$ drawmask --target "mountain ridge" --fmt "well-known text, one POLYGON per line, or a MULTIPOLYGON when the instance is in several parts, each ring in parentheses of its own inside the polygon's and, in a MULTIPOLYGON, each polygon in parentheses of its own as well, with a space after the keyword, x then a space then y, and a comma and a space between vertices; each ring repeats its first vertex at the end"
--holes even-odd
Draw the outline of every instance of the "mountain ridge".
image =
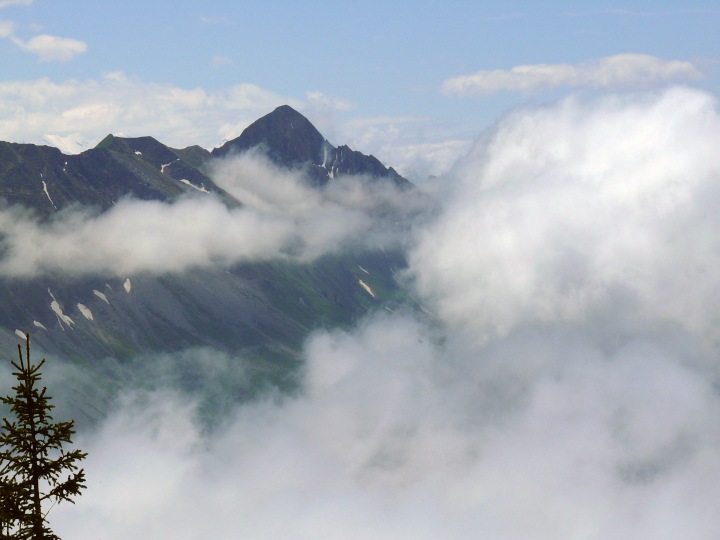
MULTIPOLYGON (((116 366, 140 355, 177 352, 203 346, 250 358, 258 384, 292 386, 305 337, 316 328, 348 326, 375 309, 393 310, 414 304, 400 288, 394 277, 407 264, 401 251, 363 246, 327 254, 308 262, 280 259, 193 268, 178 273, 125 275, 94 273, 73 276, 59 270, 18 277, 0 275, 0 346, 10 351, 20 336, 29 331, 40 350, 90 371, 98 388, 112 386, 116 366)), ((108 135, 94 147, 79 154, 65 154, 53 146, 0 142, 0 212, 17 205, 34 213, 34 219, 51 227, 63 210, 75 208, 104 212, 126 197, 150 201, 172 202, 181 197, 207 197, 208 192, 221 199, 227 207, 239 207, 243 204, 212 181, 212 163, 235 153, 260 148, 278 165, 305 172, 313 185, 319 189, 343 175, 359 175, 403 189, 412 185, 374 157, 364 155, 345 146, 333 147, 301 114, 289 107, 279 108, 249 126, 238 139, 226 143, 224 151, 211 152, 195 145, 176 150, 149 136, 131 138, 108 135)), ((102 408, 89 394, 80 399, 102 408)), ((0 230, 0 251, 9 249, 0 230)), ((252 388, 243 388, 241 394, 252 393, 252 388)))
POLYGON ((23 143, 0 142, 0 196, 10 204, 21 204, 34 209, 39 215, 47 217, 60 210, 76 204, 108 210, 121 198, 129 196, 145 200, 171 201, 182 195, 199 191, 214 192, 230 206, 241 204, 213 182, 209 172, 210 164, 215 160, 255 149, 263 150, 271 160, 282 167, 302 170, 312 185, 322 186, 341 176, 361 175, 379 181, 389 181, 399 189, 408 189, 413 185, 390 167, 386 167, 376 158, 351 149, 346 145, 335 147, 329 143, 308 119, 288 105, 282 105, 254 122, 244 130, 240 136, 210 151, 194 145, 179 149, 172 148, 149 136, 127 138, 109 134, 94 147, 77 154, 65 154, 55 147, 23 143))
POLYGON ((212 155, 218 158, 258 148, 265 151, 269 158, 281 166, 300 168, 306 172, 314 184, 323 185, 342 175, 365 175, 372 178, 390 180, 396 186, 404 189, 410 187, 411 183, 400 175, 391 167, 386 167, 376 158, 351 149, 346 145, 336 147, 329 143, 308 119, 288 105, 282 105, 254 122, 244 130, 240 136, 213 150, 212 155))

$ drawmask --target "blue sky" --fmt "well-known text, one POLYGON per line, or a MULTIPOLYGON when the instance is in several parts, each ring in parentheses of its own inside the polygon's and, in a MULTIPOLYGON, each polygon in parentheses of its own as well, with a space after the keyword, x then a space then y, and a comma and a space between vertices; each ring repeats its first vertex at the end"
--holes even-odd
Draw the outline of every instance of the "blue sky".
POLYGON ((720 80, 718 73, 720 6, 715 2, 437 2, 217 1, 191 2, 129 1, 118 3, 90 1, 0 0, 0 60, 4 69, 0 89, 0 140, 53 144, 71 152, 95 145, 107 132, 130 136, 151 135, 172 146, 216 146, 280 103, 290 103, 309 117, 333 144, 344 144, 375 155, 411 175, 440 174, 469 147, 469 142, 507 111, 521 105, 553 102, 569 92, 581 93, 646 90, 670 84, 691 84, 717 94, 720 80), (543 73, 518 78, 513 67, 550 65, 543 73), (467 79, 480 71, 480 79, 467 79))

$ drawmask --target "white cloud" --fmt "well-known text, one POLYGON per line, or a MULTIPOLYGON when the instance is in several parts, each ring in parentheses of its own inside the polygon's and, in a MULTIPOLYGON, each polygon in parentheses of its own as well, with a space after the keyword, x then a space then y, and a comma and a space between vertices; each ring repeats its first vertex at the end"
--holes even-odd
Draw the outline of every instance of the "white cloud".
POLYGON ((71 211, 46 226, 23 216, 18 209, 11 208, 0 213, 0 229, 4 233, 3 247, 7 250, 0 264, 0 273, 17 276, 30 276, 49 271, 61 271, 71 275, 97 273, 121 276, 141 272, 178 272, 197 265, 224 264, 253 259, 262 260, 272 256, 282 256, 282 251, 293 238, 287 224, 247 209, 228 210, 219 201, 208 196, 182 200, 171 205, 153 201, 121 201, 109 211, 96 217, 85 212, 71 211))
POLYGON ((102 537, 110 540, 142 536, 182 540, 198 537, 276 539, 292 537, 327 539, 417 539, 534 538, 540 540, 591 536, 599 538, 713 538, 720 532, 713 510, 720 464, 719 399, 710 381, 662 348, 628 348, 604 355, 575 342, 562 343, 551 334, 501 346, 507 356, 434 345, 428 328, 405 316, 387 316, 366 321, 351 332, 319 332, 307 342, 305 383, 295 397, 270 396, 237 407, 217 432, 206 433, 195 422, 197 401, 164 388, 152 393, 126 393, 117 409, 98 430, 81 435, 77 445, 90 453, 87 463, 88 491, 73 505, 60 505, 48 516, 57 533, 80 540, 102 537), (542 369, 527 368, 542 357, 542 369))
POLYGON ((442 85, 442 92, 448 95, 470 96, 475 95, 489 95, 503 90, 527 93, 563 86, 577 87, 608 88, 647 87, 654 84, 697 79, 702 78, 703 74, 692 62, 679 60, 666 60, 643 54, 620 54, 573 65, 569 64, 542 64, 517 66, 509 70, 480 71, 471 75, 461 76, 446 80, 442 85))
POLYGON ((45 144, 70 137, 74 142, 85 141, 92 147, 109 133, 137 136, 150 135, 171 146, 180 147, 197 144, 210 149, 238 136, 245 127, 262 115, 284 103, 301 108, 301 101, 282 96, 248 83, 215 91, 207 91, 201 88, 188 89, 165 84, 147 83, 130 78, 119 72, 111 72, 96 80, 54 82, 47 79, 0 82, 0 140, 45 144))
POLYGON ((440 142, 431 142, 411 144, 384 145, 378 149, 377 153, 387 161, 392 162, 394 167, 403 175, 415 182, 417 178, 420 182, 430 176, 439 176, 448 173, 461 156, 465 155, 472 145, 471 141, 454 139, 440 142))
POLYGON ((355 118, 347 121, 343 127, 347 143, 350 147, 375 156, 385 163, 389 164, 401 174, 415 181, 431 175, 440 175, 448 172, 454 162, 469 149, 471 141, 458 139, 448 132, 447 127, 433 123, 427 118, 415 116, 382 116, 355 118))
POLYGON ((123 199, 105 213, 97 215, 85 210, 72 209, 57 215, 48 223, 38 222, 22 208, 10 207, 0 210, 0 229, 1 239, 0 275, 26 277, 58 272, 70 275, 99 274, 121 277, 142 272, 157 273, 180 272, 192 268, 276 259, 309 261, 352 245, 390 246, 399 243, 401 231, 394 223, 401 215, 414 212, 423 202, 398 191, 391 185, 375 185, 358 178, 339 180, 323 190, 311 188, 299 173, 277 168, 261 155, 250 153, 218 163, 212 174, 217 184, 243 202, 244 207, 230 209, 213 196, 204 194, 170 203, 123 199), (395 210, 389 218, 385 214, 390 207, 395 210))
MULTIPOLYGON (((37 35, 26 41, 19 38, 15 35, 15 24, 11 21, 0 21, 0 38, 8 38, 18 47, 27 52, 37 55, 40 60, 44 62, 66 62, 83 53, 87 50, 87 44, 79 40, 49 35, 45 34, 37 35)), ((11 5, 28 5, 32 3, 32 0, 0 0, 0 9, 4 8, 11 5)))
POLYGON ((110 72, 98 79, 54 81, 48 79, 0 82, 0 140, 52 145, 67 153, 77 153, 94 146, 109 133, 131 137, 149 135, 172 147, 181 148, 196 144, 206 148, 216 147, 240 135, 247 126, 280 105, 288 104, 306 115, 327 139, 336 145, 348 143, 353 149, 372 154, 398 170, 432 170, 434 174, 447 168, 453 143, 448 143, 445 151, 430 151, 423 157, 411 151, 409 147, 420 144, 443 144, 446 130, 426 125, 416 126, 423 119, 407 117, 388 117, 347 120, 339 117, 349 112, 353 105, 342 99, 317 92, 310 92, 302 99, 280 95, 250 83, 215 90, 176 87, 170 84, 147 83, 118 72, 110 72))
POLYGON ((306 97, 309 107, 314 110, 323 111, 345 111, 350 110, 355 107, 349 102, 340 98, 317 91, 306 92, 306 97))
POLYGON ((4 8, 11 5, 31 5, 33 0, 0 0, 0 9, 4 8))
MULTIPOLYGON (((78 444, 88 452, 88 492, 75 505, 58 506, 49 516, 58 533, 71 538, 198 538, 436 539, 677 538, 703 540, 720 536, 714 505, 720 496, 720 371, 717 366, 719 237, 720 115, 713 97, 687 88, 658 93, 604 97, 586 103, 573 98, 545 108, 515 111, 482 137, 449 177, 442 214, 419 230, 410 265, 422 298, 437 316, 430 326, 402 313, 375 315, 351 329, 318 331, 307 340, 301 387, 291 396, 272 395, 238 405, 216 432, 203 431, 195 422, 197 399, 164 387, 151 394, 132 392, 96 431, 84 433, 78 444)), ((287 177, 277 189, 255 190, 256 206, 302 216, 295 187, 287 177)))
POLYGON ((397 246, 403 243, 405 227, 427 208, 428 201, 414 194, 401 192, 388 182, 372 182, 360 176, 338 178, 321 189, 310 187, 300 172, 278 168, 257 151, 218 162, 212 173, 214 181, 227 192, 250 206, 268 214, 292 222, 288 224, 302 241, 297 243, 298 250, 295 255, 306 260, 352 245, 370 246, 375 248, 397 246))
POLYGON ((720 177, 720 117, 715 99, 704 93, 678 88, 655 94, 611 96, 587 104, 571 98, 546 109, 520 111, 506 118, 477 142, 473 151, 456 169, 457 181, 441 219, 424 234, 411 260, 420 290, 434 300, 441 317, 454 322, 469 321, 477 331, 503 334, 522 324, 583 320, 622 308, 622 317, 649 316, 707 336, 720 336, 715 319, 720 316, 715 299, 719 293, 713 269, 720 265, 717 237, 720 221, 712 207, 720 201, 717 182, 720 177))
POLYGON ((66 62, 83 53, 87 50, 87 44, 79 40, 43 34, 34 37, 27 41, 24 41, 18 38, 12 38, 12 40, 18 47, 27 52, 37 55, 42 62, 66 62))

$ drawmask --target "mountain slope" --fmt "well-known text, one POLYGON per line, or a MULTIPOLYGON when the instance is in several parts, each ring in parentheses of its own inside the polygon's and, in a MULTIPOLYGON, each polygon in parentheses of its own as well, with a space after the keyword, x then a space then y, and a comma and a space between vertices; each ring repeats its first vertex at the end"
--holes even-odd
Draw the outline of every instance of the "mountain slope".
POLYGON ((130 196, 144 200, 170 201, 181 195, 198 191, 212 191, 228 203, 238 204, 205 174, 203 165, 210 157, 210 153, 196 147, 183 150, 170 149, 150 137, 123 139, 109 135, 95 148, 76 155, 65 155, 53 147, 0 142, 0 195, 8 204, 19 204, 32 209, 40 216, 48 216, 72 205, 88 206, 106 210, 122 198, 130 196))
MULTIPOLYGON (((340 251, 306 263, 280 258, 269 261, 195 268, 182 272, 159 274, 141 273, 126 276, 93 274, 76 277, 56 271, 20 278, 0 277, 0 348, 10 352, 25 332, 31 332, 39 353, 70 361, 92 376, 91 391, 86 386, 78 400, 101 412, 104 388, 111 388, 119 375, 118 366, 132 366, 135 358, 164 353, 179 353, 203 346, 247 359, 254 375, 238 393, 247 396, 264 384, 292 388, 304 340, 314 329, 350 325, 369 312, 380 309, 393 310, 412 303, 395 282, 395 274, 406 265, 401 252, 364 247, 340 251)), ((214 183, 209 173, 217 159, 258 147, 280 166, 304 171, 313 185, 322 186, 341 175, 358 175, 401 188, 401 196, 410 196, 409 182, 371 156, 352 151, 346 146, 332 147, 304 116, 284 105, 249 126, 240 137, 211 152, 196 146, 172 149, 151 137, 125 138, 108 135, 97 146, 78 155, 65 155, 52 147, 0 142, 0 194, 7 207, 21 206, 32 211, 40 224, 64 219, 63 209, 92 208, 94 212, 110 210, 122 197, 171 203, 180 197, 216 197, 231 209, 244 205, 214 183)), ((7 249, 0 229, 0 253, 7 249)), ((193 377, 192 369, 179 377, 193 377)))

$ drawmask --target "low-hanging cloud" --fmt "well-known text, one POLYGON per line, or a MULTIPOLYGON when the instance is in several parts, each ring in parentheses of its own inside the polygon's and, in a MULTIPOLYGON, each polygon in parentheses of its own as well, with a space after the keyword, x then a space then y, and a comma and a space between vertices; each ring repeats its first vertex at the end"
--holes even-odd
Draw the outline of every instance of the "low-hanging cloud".
POLYGON ((433 339, 433 331, 410 317, 395 314, 367 320, 352 332, 320 332, 307 342, 305 383, 297 397, 272 396, 238 406, 219 430, 208 435, 196 424, 196 400, 169 390, 124 393, 116 410, 96 432, 86 432, 77 443, 91 454, 87 462, 89 489, 76 506, 55 508, 51 520, 57 532, 67 537, 121 539, 150 533, 154 538, 251 537, 265 540, 291 537, 334 538, 535 538, 542 540, 590 535, 594 538, 652 538, 665 535, 701 540, 718 533, 712 509, 718 494, 720 435, 718 394, 701 372, 685 367, 675 353, 645 344, 603 355, 585 343, 559 343, 559 335, 543 334, 496 343, 496 347, 478 351, 433 339))
MULTIPOLYGON (((94 431, 85 431, 78 442, 88 452, 88 490, 75 507, 62 505, 49 516, 58 534, 75 538, 213 538, 431 539, 679 538, 705 540, 720 535, 715 506, 720 496, 720 375, 717 362, 717 192, 720 121, 715 98, 699 91, 674 89, 658 93, 607 97, 588 102, 571 99, 546 108, 515 111, 477 141, 473 151, 456 166, 440 216, 420 226, 410 258, 410 277, 433 317, 394 313, 374 314, 351 329, 318 331, 306 341, 301 386, 291 397, 276 393, 235 406, 220 429, 206 434, 196 422, 198 401, 172 388, 124 393, 114 413, 94 431)), ((302 214, 290 197, 265 192, 261 199, 302 214)))
POLYGON ((0 229, 3 233, 3 257, 0 263, 0 273, 7 276, 30 277, 49 272, 59 272, 68 275, 99 274, 122 276, 142 272, 158 273, 182 271, 194 266, 205 266, 212 263, 229 264, 246 260, 263 260, 289 246, 291 235, 286 224, 248 209, 228 209, 217 198, 197 198, 166 204, 162 202, 125 200, 120 202, 108 212, 97 215, 81 210, 64 213, 47 225, 12 207, 0 213, 0 229))
POLYGON ((557 87, 582 87, 614 89, 650 86, 654 84, 692 80, 702 78, 702 72, 692 62, 684 60, 666 60, 643 54, 619 54, 573 65, 569 64, 541 64, 516 66, 509 70, 479 71, 473 74, 455 77, 444 81, 441 89, 444 94, 461 96, 488 95, 504 90, 516 92, 529 93, 557 87))
POLYGON ((579 321, 605 311, 615 317, 635 313, 674 323, 694 332, 715 334, 718 286, 714 269, 720 264, 717 231, 720 224, 714 208, 719 202, 720 159, 715 149, 720 142, 720 120, 715 99, 702 92, 679 88, 656 94, 607 97, 591 103, 569 98, 556 106, 513 113, 479 141, 469 156, 456 167, 457 181, 440 220, 423 232, 411 259, 419 289, 431 299, 444 320, 471 321, 475 329, 502 334, 519 325, 551 321, 579 321))
POLYGON ((259 152, 222 160, 213 173, 216 183, 243 203, 242 207, 230 208, 212 194, 199 194, 170 203, 129 199, 121 200, 104 214, 74 207, 59 213, 48 222, 39 221, 23 207, 10 206, 0 210, 0 248, 0 275, 25 278, 50 273, 74 276, 91 274, 121 277, 139 273, 161 274, 182 272, 193 267, 221 266, 278 259, 308 262, 326 254, 357 246, 374 249, 399 246, 410 218, 425 208, 428 201, 398 190, 388 182, 375 182, 359 177, 340 179, 323 189, 311 187, 300 171, 291 171, 275 166, 259 152))

